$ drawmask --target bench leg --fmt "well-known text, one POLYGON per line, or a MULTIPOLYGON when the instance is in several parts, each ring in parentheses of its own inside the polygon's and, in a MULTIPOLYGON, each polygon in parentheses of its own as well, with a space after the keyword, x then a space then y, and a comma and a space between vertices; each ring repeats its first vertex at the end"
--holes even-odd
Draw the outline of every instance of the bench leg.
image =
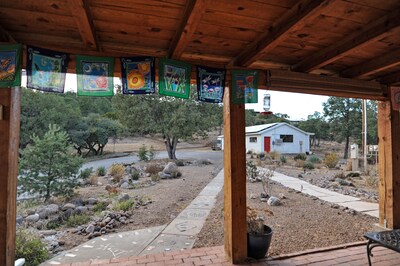
POLYGON ((366 247, 367 247, 367 252, 368 262, 369 266, 373 265, 371 263, 371 258, 369 257, 373 256, 371 252, 370 245, 372 242, 373 241, 369 240, 366 247))

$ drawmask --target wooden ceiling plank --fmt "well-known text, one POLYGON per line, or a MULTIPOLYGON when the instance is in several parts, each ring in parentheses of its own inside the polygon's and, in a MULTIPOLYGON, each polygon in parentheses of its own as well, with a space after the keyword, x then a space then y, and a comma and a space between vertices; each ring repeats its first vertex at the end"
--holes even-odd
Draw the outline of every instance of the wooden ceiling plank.
POLYGON ((171 58, 176 59, 180 58, 195 32, 206 9, 207 1, 205 0, 190 0, 188 4, 181 24, 172 42, 168 53, 171 58))
POLYGON ((400 83, 400 71, 385 76, 377 80, 380 82, 380 83, 388 85, 392 85, 395 84, 400 83))
POLYGON ((400 26, 400 8, 368 24, 353 35, 349 35, 338 42, 307 57, 307 58, 292 66, 292 70, 300 72, 308 72, 315 69, 320 68, 333 62, 343 57, 352 52, 352 51, 380 38, 385 35, 390 34, 390 31, 400 26))
POLYGON ((88 47, 94 50, 100 50, 99 43, 98 43, 92 17, 90 10, 89 5, 87 0, 70 0, 70 7, 71 13, 75 20, 80 34, 83 41, 88 47))
POLYGON ((287 12, 273 25, 261 35, 261 37, 250 45, 232 61, 232 65, 245 66, 247 67, 257 60, 263 57, 286 39, 289 35, 289 33, 303 27, 305 25, 305 21, 318 15, 320 10, 334 1, 329 0, 303 0, 295 5, 287 12))
POLYGON ((17 42, 14 38, 7 30, 2 27, 2 25, 0 25, 0 40, 3 41, 11 43, 17 43, 17 42))
POLYGON ((378 72, 400 65, 400 49, 379 56, 372 59, 368 61, 347 69, 341 72, 341 76, 349 78, 360 78, 377 73, 378 72))

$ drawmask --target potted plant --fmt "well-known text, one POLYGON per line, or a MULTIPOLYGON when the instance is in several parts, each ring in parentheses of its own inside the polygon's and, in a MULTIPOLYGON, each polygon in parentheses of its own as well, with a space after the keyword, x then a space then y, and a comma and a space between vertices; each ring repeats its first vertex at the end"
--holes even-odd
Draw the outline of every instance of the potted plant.
MULTIPOLYGON (((248 242, 247 240, 248 257, 256 259, 261 259, 265 257, 268 251, 272 238, 272 234, 273 234, 272 230, 269 226, 265 225, 263 217, 258 215, 257 211, 249 207, 247 209, 247 226, 248 232, 247 236, 248 242)), ((273 215, 272 211, 265 210, 268 214, 273 215)))

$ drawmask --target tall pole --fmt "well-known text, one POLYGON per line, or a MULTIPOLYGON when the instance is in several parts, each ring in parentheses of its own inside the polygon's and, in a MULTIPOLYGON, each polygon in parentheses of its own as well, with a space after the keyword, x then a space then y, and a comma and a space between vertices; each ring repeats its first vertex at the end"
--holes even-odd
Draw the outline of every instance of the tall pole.
POLYGON ((362 112, 363 118, 362 116, 363 121, 362 125, 363 125, 362 129, 363 133, 363 150, 364 168, 364 172, 368 171, 367 170, 367 155, 368 151, 367 146, 367 100, 364 99, 363 102, 362 112))

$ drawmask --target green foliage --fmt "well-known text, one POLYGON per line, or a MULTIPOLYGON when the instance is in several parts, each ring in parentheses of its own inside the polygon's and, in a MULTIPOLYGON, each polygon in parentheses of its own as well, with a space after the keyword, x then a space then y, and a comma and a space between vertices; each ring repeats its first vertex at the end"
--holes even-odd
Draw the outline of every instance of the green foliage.
POLYGON ((246 110, 245 116, 246 120, 246 126, 251 126, 256 125, 267 124, 272 123, 285 122, 289 123, 289 116, 286 114, 281 114, 279 113, 266 115, 258 113, 253 110, 246 110))
POLYGON ((49 255, 45 243, 41 242, 40 238, 33 234, 25 230, 17 230, 16 235, 16 245, 15 256, 18 260, 18 258, 25 258, 26 261, 25 266, 35 266, 40 264, 48 259, 49 255))
POLYGON ((109 138, 115 138, 123 131, 121 124, 117 121, 113 120, 103 117, 98 114, 91 114, 87 117, 83 117, 76 122, 75 126, 68 131, 75 148, 80 155, 91 155, 101 155, 105 146, 108 142, 109 138))
POLYGON ((105 176, 106 172, 106 168, 103 166, 101 166, 97 168, 97 175, 100 176, 105 176))
POLYGON ((306 154, 301 153, 296 155, 295 154, 294 160, 300 160, 305 161, 307 158, 306 154))
POLYGON ((113 164, 110 168, 109 170, 110 174, 115 180, 115 181, 119 182, 121 178, 124 174, 125 172, 125 167, 121 164, 113 164))
POLYGON ((97 213, 98 212, 100 212, 106 210, 106 209, 108 205, 108 203, 106 202, 98 202, 97 204, 93 206, 93 211, 97 213))
POLYGON ((156 154, 153 146, 151 145, 149 150, 148 151, 148 158, 149 160, 153 160, 155 158, 155 154, 156 154))
POLYGON ((249 180, 255 180, 257 177, 259 173, 258 169, 257 171, 257 167, 251 160, 246 162, 246 175, 249 180))
POLYGON ((136 169, 132 169, 131 172, 131 179, 134 180, 138 180, 140 176, 139 170, 138 172, 136 169))
POLYGON ((221 124, 220 114, 217 112, 222 112, 222 108, 215 104, 204 103, 196 101, 194 95, 189 99, 182 99, 155 94, 151 95, 137 95, 137 97, 127 97, 118 94, 113 97, 113 105, 121 122, 131 134, 162 134, 164 137, 169 158, 176 159, 175 151, 179 140, 186 140, 195 136, 205 136, 210 128, 216 127, 221 124))
POLYGON ((310 162, 315 164, 316 163, 320 163, 321 161, 317 156, 313 155, 311 156, 310 156, 309 160, 310 162))
POLYGON ((85 169, 80 171, 79 178, 85 180, 89 179, 89 178, 93 171, 93 168, 91 167, 89 168, 85 168, 85 169))
POLYGON ((283 164, 287 162, 287 160, 285 156, 283 155, 281 155, 280 158, 281 163, 283 163, 283 164))
POLYGON ((77 176, 78 171, 82 164, 82 159, 71 154, 71 147, 68 141, 68 136, 66 132, 61 130, 58 126, 50 125, 48 132, 46 132, 42 139, 35 135, 31 137, 33 144, 29 146, 21 152, 20 166, 19 191, 21 193, 27 192, 32 194, 36 193, 47 201, 52 196, 71 196, 75 187, 79 185, 79 179, 77 176))
POLYGON ((127 211, 131 210, 134 206, 135 205, 135 201, 132 199, 128 199, 128 200, 117 202, 114 207, 114 210, 119 211, 127 211))
POLYGON ((145 144, 144 144, 139 148, 138 155, 139 161, 147 161, 149 160, 147 154, 148 152, 145 144))
POLYGON ((328 168, 335 168, 339 160, 337 155, 334 153, 329 153, 331 154, 326 154, 325 157, 324 162, 328 168))
POLYGON ((47 222, 46 226, 45 226, 47 230, 52 230, 57 229, 61 227, 63 225, 61 221, 55 220, 49 220, 51 221, 47 222))
POLYGON ((323 117, 321 113, 317 112, 316 111, 313 115, 309 115, 307 120, 305 121, 300 121, 297 126, 301 129, 307 132, 310 132, 315 134, 311 139, 311 146, 319 146, 320 140, 322 139, 326 140, 330 139, 329 128, 329 124, 326 120, 325 117, 323 117))
POLYGON ((90 221, 90 217, 86 214, 73 214, 75 215, 71 215, 65 222, 65 224, 69 227, 74 227, 88 223, 90 221))
POLYGON ((309 161, 305 161, 307 162, 304 162, 303 167, 303 169, 306 169, 311 170, 315 168, 313 163, 309 161))

